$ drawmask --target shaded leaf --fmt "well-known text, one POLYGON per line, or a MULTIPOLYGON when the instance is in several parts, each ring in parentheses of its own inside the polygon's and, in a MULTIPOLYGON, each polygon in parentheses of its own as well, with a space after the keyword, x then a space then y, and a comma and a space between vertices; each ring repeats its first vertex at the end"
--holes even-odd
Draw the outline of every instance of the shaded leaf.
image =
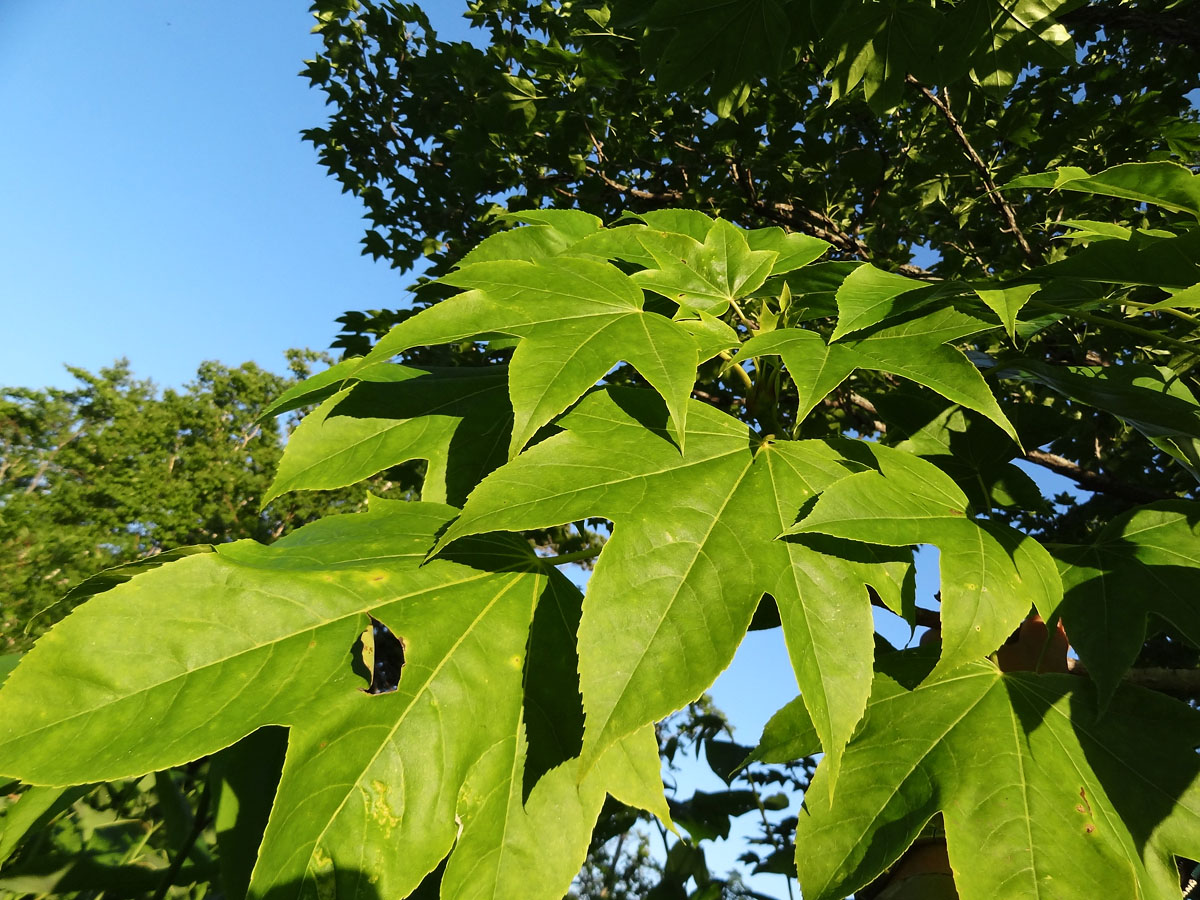
POLYGON ((777 330, 758 335, 743 344, 739 352, 741 356, 777 354, 782 357, 799 395, 798 419, 803 419, 825 397, 857 369, 879 370, 903 376, 932 389, 948 399, 983 414, 1019 443, 1017 433, 1001 409, 979 371, 961 351, 945 342, 987 329, 986 323, 952 309, 944 309, 910 321, 878 330, 860 339, 828 344, 815 332, 794 328, 777 330))
POLYGON ((796 829, 797 863, 802 891, 807 900, 838 900, 866 884, 897 860, 936 813, 943 814, 950 861, 961 900, 1035 899, 1086 900, 1100 896, 1171 898, 1179 894, 1179 882, 1172 854, 1194 858, 1200 848, 1200 795, 1195 784, 1198 761, 1193 749, 1200 741, 1200 719, 1195 711, 1158 694, 1127 687, 1118 690, 1108 715, 1098 719, 1090 682, 1070 675, 1001 674, 990 662, 978 662, 909 688, 921 679, 929 663, 899 653, 878 673, 863 727, 847 748, 834 800, 817 787, 827 776, 819 768, 796 829))
POLYGON ((1106 525, 1090 544, 1053 546, 1065 590, 1059 611, 1073 646, 1095 680, 1101 704, 1108 702, 1125 672, 1133 664, 1147 636, 1147 617, 1159 617, 1195 646, 1200 646, 1200 611, 1195 603, 1200 595, 1200 504, 1181 500, 1156 503, 1122 513, 1106 525))

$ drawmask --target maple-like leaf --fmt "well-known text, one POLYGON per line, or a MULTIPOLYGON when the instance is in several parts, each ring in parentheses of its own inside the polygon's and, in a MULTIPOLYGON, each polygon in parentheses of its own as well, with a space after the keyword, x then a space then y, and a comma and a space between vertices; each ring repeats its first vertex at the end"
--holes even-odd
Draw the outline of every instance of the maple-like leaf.
POLYGON ((739 357, 775 354, 781 356, 799 393, 798 419, 807 415, 818 403, 857 369, 877 370, 900 375, 938 392, 942 396, 988 417, 1019 443, 1017 434, 980 373, 961 351, 947 343, 992 327, 989 323, 949 307, 900 324, 882 327, 858 339, 827 343, 815 332, 798 328, 779 329, 755 336, 741 346, 739 357))
POLYGON ((860 716, 869 686, 873 632, 867 583, 895 609, 902 609, 909 551, 887 552, 810 537, 809 542, 775 540, 794 520, 802 503, 864 465, 845 454, 871 456, 874 448, 864 442, 764 441, 743 423, 697 401, 689 412, 687 444, 682 455, 666 435, 666 410, 652 392, 630 388, 593 392, 557 423, 564 431, 534 446, 483 480, 438 546, 478 532, 528 529, 599 516, 615 523, 589 583, 579 635, 580 679, 587 718, 583 754, 586 763, 634 728, 655 721, 697 697, 730 661, 764 593, 777 603, 793 665, 832 766, 860 716))
POLYGON ((929 462, 894 448, 878 447, 872 450, 879 468, 850 475, 826 488, 808 515, 786 531, 792 534, 820 533, 851 540, 894 546, 933 544, 940 548, 942 649, 938 669, 940 673, 991 653, 1009 636, 1033 606, 1047 616, 1056 608, 1062 596, 1062 585, 1052 557, 1036 540, 999 524, 972 519, 966 515, 967 498, 950 477, 929 462))
POLYGON ((383 363, 367 370, 370 378, 337 392, 312 413, 308 414, 290 437, 273 483, 263 500, 264 504, 288 491, 330 489, 349 485, 407 460, 421 458, 429 461, 422 491, 423 500, 461 505, 478 480, 505 460, 512 417, 508 401, 507 368, 501 367, 427 370, 383 363))
POLYGON ((1200 646, 1200 613, 1196 602, 1200 594, 1200 504, 1183 500, 1159 502, 1123 513, 1107 524, 1088 545, 1057 545, 1050 548, 1058 560, 1065 591, 1059 610, 1071 642, 1097 684, 1101 703, 1106 703, 1127 669, 1133 664, 1145 641, 1147 616, 1156 615, 1194 645, 1200 646))
POLYGON ((648 729, 629 735, 584 775, 570 752, 579 745, 581 714, 558 716, 558 731, 544 726, 538 696, 549 692, 570 706, 576 675, 571 641, 558 634, 579 619, 580 594, 565 578, 545 568, 521 541, 487 536, 456 547, 452 556, 421 565, 435 533, 454 512, 449 506, 375 501, 368 513, 331 517, 298 530, 269 547, 243 540, 145 572, 89 601, 44 636, 0 688, 0 772, 33 784, 62 785, 135 776, 209 755, 266 725, 288 725, 288 746, 282 776, 250 886, 251 896, 403 897, 458 843, 471 853, 447 867, 445 897, 561 897, 584 858, 592 825, 608 788, 622 798, 662 810, 656 741, 648 729), (406 661, 396 691, 371 695, 354 667, 354 645, 370 614, 403 639, 406 661))
POLYGON ((697 343, 685 329, 665 316, 643 310, 643 292, 615 266, 594 260, 559 256, 535 262, 505 260, 475 263, 443 277, 442 282, 469 289, 426 309, 392 329, 362 362, 365 367, 413 347, 453 342, 498 332, 521 338, 510 363, 510 396, 515 417, 509 453, 515 455, 541 427, 557 416, 622 360, 629 363, 664 397, 679 436, 685 433, 686 400, 693 386, 698 359, 697 343))
POLYGON ((772 272, 780 254, 775 250, 750 250, 747 233, 725 220, 712 221, 702 243, 684 234, 659 232, 651 229, 638 233, 637 237, 654 259, 656 265, 633 274, 633 280, 642 288, 655 292, 682 306, 716 315, 724 313, 732 303, 758 289, 772 272))
MULTIPOLYGON (((821 784, 828 776, 819 767, 796 829, 798 875, 805 900, 838 900, 865 885, 895 862, 936 814, 943 815, 949 859, 961 900, 1093 900, 1098 897, 1175 899, 1181 893, 1173 854, 1193 858, 1200 852, 1200 761, 1193 749, 1200 743, 1200 714, 1160 694, 1126 686, 1117 691, 1105 716, 1099 717, 1091 681, 1070 675, 1004 674, 986 660, 921 681, 930 664, 920 653, 904 652, 883 657, 861 730, 847 746, 833 799, 821 784)), ((768 730, 798 735, 792 744, 776 740, 774 754, 804 748, 810 728, 797 704, 790 704, 768 730)))

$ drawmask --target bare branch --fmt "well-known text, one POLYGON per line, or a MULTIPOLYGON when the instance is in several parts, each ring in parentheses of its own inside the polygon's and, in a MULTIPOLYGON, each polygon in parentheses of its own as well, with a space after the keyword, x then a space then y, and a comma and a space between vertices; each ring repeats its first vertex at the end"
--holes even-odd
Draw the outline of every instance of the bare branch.
POLYGON ((928 100, 945 118, 951 130, 961 145, 967 158, 980 174, 989 199, 998 209, 1008 225, 1008 230, 1013 234, 1026 257, 1033 263, 1040 263, 1040 257, 1031 247, 1020 228, 1013 208, 1000 193, 985 163, 971 144, 961 124, 949 106, 948 98, 934 93, 909 74, 905 79, 917 87, 928 100))

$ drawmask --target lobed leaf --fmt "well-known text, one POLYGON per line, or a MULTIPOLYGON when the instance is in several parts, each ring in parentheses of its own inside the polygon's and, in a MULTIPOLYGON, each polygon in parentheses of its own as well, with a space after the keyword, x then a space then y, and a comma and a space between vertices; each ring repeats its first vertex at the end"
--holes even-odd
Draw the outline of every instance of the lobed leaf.
POLYGON ((799 395, 798 419, 803 419, 832 391, 857 369, 877 370, 900 375, 932 389, 948 399, 986 415, 1019 444, 1019 438, 978 370, 963 353, 945 342, 987 329, 989 325, 976 318, 952 309, 943 309, 901 324, 879 329, 860 339, 827 344, 816 332, 795 328, 781 329, 757 335, 744 343, 739 351, 740 357, 775 354, 782 357, 799 395))
POLYGON ((1044 189, 1073 191, 1132 200, 1139 203, 1147 203, 1178 212, 1186 212, 1200 219, 1200 177, 1183 165, 1168 161, 1130 162, 1111 167, 1091 176, 1080 167, 1064 166, 1053 171, 1019 177, 1003 185, 1001 189, 1044 189))
POLYGON ((262 504, 291 491, 330 489, 351 485, 399 463, 418 458, 430 461, 421 496, 427 501, 461 504, 478 480, 505 460, 512 418, 507 395, 507 371, 505 367, 426 370, 387 364, 392 371, 389 381, 360 382, 332 396, 302 421, 289 439, 274 480, 262 504))
POLYGON ((808 515, 785 532, 789 534, 822 533, 846 539, 893 546, 933 544, 940 548, 942 649, 936 672, 940 674, 991 653, 1009 636, 1033 606, 1046 615, 1055 610, 1062 596, 1062 585, 1056 567, 1046 550, 1032 538, 991 522, 974 520, 966 516, 966 497, 953 481, 933 464, 898 450, 878 446, 872 450, 879 469, 857 473, 827 487, 808 515))
MULTIPOLYGON (((526 820, 512 817, 497 825, 486 797, 522 797, 530 668, 554 673, 558 689, 572 657, 534 664, 543 643, 528 643, 536 608, 578 609, 579 593, 562 576, 547 573, 521 542, 487 537, 457 547, 454 556, 422 564, 434 534, 454 510, 440 505, 374 501, 368 513, 327 518, 298 530, 268 548, 245 540, 147 572, 96 597, 48 632, 0 688, 0 771, 34 784, 59 785, 132 776, 185 762, 224 748, 264 725, 283 724, 290 730, 282 777, 249 889, 252 896, 332 892, 348 897, 406 896, 459 840, 477 851, 473 883, 512 884, 505 851, 527 845, 526 820), (397 691, 367 695, 352 650, 369 614, 403 637, 407 659, 397 691)), ((542 849, 543 874, 525 882, 519 896, 561 897, 586 853, 588 832, 611 776, 619 793, 650 804, 648 779, 659 763, 652 738, 643 733, 613 749, 622 757, 599 762, 575 801, 569 798, 579 779, 550 772, 531 788, 534 818, 543 780, 556 808, 572 801, 579 824, 542 849)), ((558 826, 538 819, 537 831, 558 826)))
POLYGON ((508 334, 522 339, 514 352, 509 371, 514 423, 509 452, 515 456, 541 427, 561 413, 622 360, 627 361, 664 397, 681 440, 685 431, 686 401, 693 386, 698 360, 696 343, 686 331, 666 317, 642 309, 643 295, 633 282, 615 266, 587 259, 558 257, 535 262, 513 261, 480 262, 446 275, 443 282, 470 289, 430 307, 391 330, 363 361, 363 366, 387 359, 411 347, 459 341, 494 333, 508 334))
POLYGON ((1195 646, 1200 646, 1200 614, 1195 605, 1200 592, 1200 503, 1179 500, 1156 503, 1122 513, 1106 525, 1090 544, 1053 546, 1065 590, 1059 610, 1072 645, 1095 681, 1101 705, 1108 704, 1125 672, 1132 666, 1147 636, 1147 619, 1152 616, 1162 620, 1195 646))
POLYGON ((704 404, 692 404, 685 451, 680 454, 665 433, 665 411, 651 392, 616 388, 592 393, 558 423, 562 430, 496 471, 482 482, 437 546, 445 548, 464 536, 496 530, 521 530, 601 516, 614 522, 614 531, 599 558, 585 597, 579 635, 580 681, 587 720, 582 754, 586 766, 624 735, 694 700, 730 661, 764 593, 777 603, 795 673, 833 766, 860 715, 867 693, 873 645, 868 583, 898 610, 913 587, 906 580, 908 551, 872 553, 816 538, 806 542, 776 540, 806 500, 862 466, 838 451, 872 454, 870 444, 764 441, 742 423, 704 404))
POLYGON ((835 798, 819 787, 828 776, 819 769, 796 828, 797 863, 802 893, 810 900, 837 900, 865 885, 895 862, 936 814, 943 815, 949 859, 961 900, 1091 899, 1097 896, 1171 898, 1180 894, 1174 855, 1194 858, 1200 848, 1200 791, 1197 782, 1200 718, 1194 710, 1161 695, 1125 686, 1116 692, 1108 714, 1098 718, 1090 681, 1067 675, 1002 674, 986 660, 936 675, 909 689, 929 668, 918 654, 898 654, 877 672, 863 727, 847 748, 835 798))
POLYGON ((724 313, 732 303, 758 289, 772 272, 779 258, 777 250, 750 250, 745 231, 719 218, 712 221, 703 243, 679 234, 660 234, 650 230, 639 238, 655 260, 655 265, 633 274, 633 281, 644 289, 655 292, 684 307, 716 315, 724 313))

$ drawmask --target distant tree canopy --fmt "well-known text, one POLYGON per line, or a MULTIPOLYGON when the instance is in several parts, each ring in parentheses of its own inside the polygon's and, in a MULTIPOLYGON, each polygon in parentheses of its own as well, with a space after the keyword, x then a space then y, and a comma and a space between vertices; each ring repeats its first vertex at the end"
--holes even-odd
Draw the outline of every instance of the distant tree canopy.
POLYGON ((268 403, 310 370, 315 354, 293 353, 294 373, 289 377, 272 374, 249 362, 233 369, 215 362, 203 363, 194 380, 181 389, 160 390, 151 381, 136 379, 124 360, 97 373, 70 368, 78 386, 67 389, 3 388, 0 398, 0 653, 22 648, 70 609, 59 602, 68 590, 98 570, 184 546, 252 538, 266 543, 319 516, 362 508, 366 488, 322 494, 298 493, 259 509, 283 453, 283 428, 294 427, 273 418, 258 421, 268 403))

